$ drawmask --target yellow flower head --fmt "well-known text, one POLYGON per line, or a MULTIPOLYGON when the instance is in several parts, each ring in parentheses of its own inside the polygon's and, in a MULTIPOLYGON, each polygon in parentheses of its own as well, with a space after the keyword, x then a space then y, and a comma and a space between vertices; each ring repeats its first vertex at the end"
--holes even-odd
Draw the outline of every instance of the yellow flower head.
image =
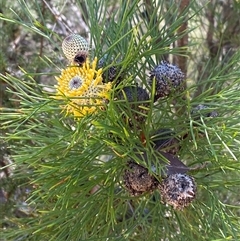
POLYGON ((88 58, 82 67, 74 66, 70 66, 63 70, 62 71, 60 76, 56 78, 58 82, 57 87, 57 98, 62 99, 67 101, 67 103, 64 107, 68 115, 72 113, 75 117, 82 117, 86 115, 94 112, 102 106, 105 99, 109 99, 109 91, 111 88, 111 83, 104 84, 102 81, 102 69, 96 70, 97 63, 97 59, 96 57, 90 65, 88 58))

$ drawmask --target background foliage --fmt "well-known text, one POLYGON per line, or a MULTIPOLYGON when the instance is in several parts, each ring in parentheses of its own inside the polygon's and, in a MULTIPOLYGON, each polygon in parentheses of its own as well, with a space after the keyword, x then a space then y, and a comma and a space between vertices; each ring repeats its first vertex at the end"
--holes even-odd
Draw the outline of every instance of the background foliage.
POLYGON ((240 58, 239 45, 239 1, 228 0, 224 1, 142 1, 138 0, 126 1, 49 1, 41 0, 27 1, 21 0, 11 1, 2 0, 0 8, 1 42, 0 64, 1 80, 1 107, 0 124, 1 128, 0 175, 1 240, 238 240, 240 227, 239 218, 239 131, 239 62, 240 58), (55 78, 67 64, 61 50, 61 40, 72 32, 80 34, 88 40, 92 47, 92 56, 102 57, 106 53, 113 57, 113 64, 121 66, 121 76, 123 80, 117 88, 121 88, 135 81, 146 85, 150 70, 163 59, 178 65, 186 73, 187 83, 183 92, 152 105, 148 111, 146 123, 139 126, 146 136, 146 147, 141 142, 138 122, 131 127, 119 116, 119 103, 111 99, 107 109, 96 116, 90 116, 77 121, 62 114, 58 101, 51 98, 54 90, 55 78), (152 147, 151 134, 160 128, 171 128, 178 136, 185 136, 180 140, 181 148, 179 158, 194 169, 189 173, 196 179, 198 187, 197 197, 193 204, 182 211, 177 211, 168 206, 163 205, 157 192, 136 197, 131 197, 122 185, 122 175, 127 162, 131 158, 144 165, 135 155, 135 149, 146 150, 149 157, 155 154, 152 147), (204 104, 209 107, 195 118, 190 110, 199 104, 204 104), (205 118, 207 111, 218 111, 218 118, 205 118), (93 193, 95 187, 100 188, 93 193))

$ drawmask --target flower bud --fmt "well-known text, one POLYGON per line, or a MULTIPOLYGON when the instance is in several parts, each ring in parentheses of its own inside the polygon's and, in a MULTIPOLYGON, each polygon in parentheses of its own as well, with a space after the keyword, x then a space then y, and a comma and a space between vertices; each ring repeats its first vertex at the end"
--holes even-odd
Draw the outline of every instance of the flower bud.
POLYGON ((71 64, 75 64, 82 65, 86 60, 89 54, 89 45, 87 41, 84 38, 77 34, 71 34, 63 40, 62 45, 62 49, 64 54, 71 64))

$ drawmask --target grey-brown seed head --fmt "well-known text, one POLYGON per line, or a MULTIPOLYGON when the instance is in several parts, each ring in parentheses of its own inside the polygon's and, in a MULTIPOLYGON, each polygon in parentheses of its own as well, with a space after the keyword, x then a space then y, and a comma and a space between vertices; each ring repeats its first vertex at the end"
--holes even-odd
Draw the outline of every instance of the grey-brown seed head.
MULTIPOLYGON (((142 107, 146 107, 150 104, 146 101, 149 101, 149 96, 146 90, 139 86, 135 85, 136 86, 127 86, 122 89, 116 96, 118 100, 126 100, 128 103, 132 111, 132 117, 139 123, 144 123, 146 119, 147 109, 142 107)), ((121 108, 123 113, 128 113, 127 107, 129 106, 124 103, 122 103, 121 108)), ((133 122, 134 121, 129 119, 130 124, 132 124, 133 122)))
POLYGON ((136 196, 140 195, 146 192, 152 192, 157 186, 159 184, 156 178, 148 173, 148 170, 142 166, 132 161, 131 160, 128 164, 123 176, 124 185, 131 195, 136 196))
POLYGON ((185 174, 176 173, 178 174, 173 174, 164 179, 162 183, 160 185, 160 189, 162 200, 166 203, 174 207, 174 209, 178 209, 181 210, 185 207, 189 205, 195 198, 197 187, 196 189, 196 184, 193 178, 185 174))
POLYGON ((77 34, 71 34, 64 39, 62 43, 62 49, 64 54, 69 61, 70 63, 74 63, 80 65, 82 65, 86 60, 89 54, 89 45, 87 41, 84 38, 77 34))
MULTIPOLYGON (((112 66, 109 68, 105 71, 104 70, 102 75, 103 79, 103 82, 109 82, 113 81, 116 76, 117 76, 118 72, 117 68, 116 66, 112 66)), ((110 64, 112 64, 113 60, 112 58, 108 59, 108 55, 106 53, 100 60, 99 58, 98 67, 99 68, 103 68, 103 69, 110 64)))
POLYGON ((155 101, 160 98, 168 96, 171 92, 179 86, 180 86, 183 81, 185 76, 181 69, 176 66, 171 64, 166 61, 161 61, 160 65, 156 66, 150 73, 150 79, 149 83, 152 87, 154 78, 155 78, 156 83, 155 88, 155 101))

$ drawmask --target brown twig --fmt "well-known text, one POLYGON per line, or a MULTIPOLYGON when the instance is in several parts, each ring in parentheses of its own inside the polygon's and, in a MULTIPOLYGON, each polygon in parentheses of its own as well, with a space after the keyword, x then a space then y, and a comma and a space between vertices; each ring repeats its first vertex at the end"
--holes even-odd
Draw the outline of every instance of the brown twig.
POLYGON ((215 7, 216 7, 211 1, 208 6, 209 6, 208 10, 206 14, 206 16, 208 20, 209 26, 208 24, 207 39, 206 38, 209 51, 210 57, 213 58, 217 56, 219 47, 214 40, 213 36, 214 34, 214 28, 215 20, 214 22, 215 11, 215 7))
MULTIPOLYGON (((186 13, 185 18, 185 20, 179 28, 177 32, 178 35, 182 35, 176 42, 177 47, 180 49, 181 49, 181 55, 177 56, 174 56, 173 61, 176 65, 177 64, 182 71, 185 75, 185 78, 187 78, 187 69, 188 65, 187 61, 188 45, 188 17, 186 13)), ((178 0, 180 1, 179 10, 179 15, 181 16, 188 7, 190 3, 190 0, 178 0)), ((181 114, 185 113, 185 107, 182 107, 180 108, 176 105, 175 109, 177 114, 179 115, 183 115, 181 114)), ((187 82, 185 81, 182 86, 183 90, 187 89, 187 82)), ((184 100, 188 97, 185 96, 182 96, 183 101, 184 100)))
MULTIPOLYGON (((183 36, 177 40, 177 47, 180 48, 181 48, 182 54, 183 55, 177 56, 175 58, 176 63, 179 67, 185 74, 186 77, 187 75, 187 55, 186 57, 188 50, 188 21, 186 18, 185 20, 182 24, 178 30, 178 34, 183 36)), ((179 12, 180 16, 186 9, 189 6, 190 0, 180 0, 179 12)), ((187 19, 187 14, 186 17, 187 19)), ((186 89, 186 86, 185 87, 186 89)))

